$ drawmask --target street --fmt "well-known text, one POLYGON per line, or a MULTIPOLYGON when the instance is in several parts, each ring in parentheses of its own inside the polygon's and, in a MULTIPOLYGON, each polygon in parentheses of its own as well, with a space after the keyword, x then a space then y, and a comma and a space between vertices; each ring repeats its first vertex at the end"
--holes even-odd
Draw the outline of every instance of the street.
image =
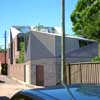
POLYGON ((10 97, 18 91, 23 89, 28 88, 26 86, 15 81, 10 79, 5 76, 0 75, 0 96, 5 96, 10 97))
POLYGON ((4 96, 11 97, 17 92, 23 89, 35 88, 39 88, 36 86, 30 86, 23 84, 17 82, 17 81, 10 79, 6 76, 0 75, 0 97, 4 96))

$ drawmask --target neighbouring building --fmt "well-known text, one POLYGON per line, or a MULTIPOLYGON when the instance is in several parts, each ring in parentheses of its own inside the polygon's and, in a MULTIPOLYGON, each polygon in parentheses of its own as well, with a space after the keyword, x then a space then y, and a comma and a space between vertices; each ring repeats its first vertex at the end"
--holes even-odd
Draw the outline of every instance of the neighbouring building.
POLYGON ((22 81, 23 83, 24 81, 24 59, 23 59, 24 55, 25 54, 21 55, 21 47, 20 47, 22 42, 23 43, 24 43, 24 39, 23 35, 21 35, 23 29, 25 31, 24 29, 26 29, 26 31, 31 28, 29 27, 22 27, 16 26, 16 29, 15 27, 11 27, 10 32, 9 38, 10 37, 9 43, 10 41, 8 48, 9 48, 9 52, 8 67, 8 73, 9 77, 15 78, 22 81), (21 59, 20 57, 20 55, 23 56, 21 59), (21 63, 20 61, 21 60, 21 63))
MULTIPOLYGON (((53 32, 52 34, 49 30, 49 32, 47 32, 47 29, 51 29, 50 28, 46 28, 45 33, 43 28, 41 33, 40 29, 39 31, 35 30, 30 27, 24 27, 15 26, 11 28, 11 34, 10 53, 10 58, 9 71, 9 75, 29 84, 41 85, 45 86, 56 85, 56 83, 60 81, 61 63, 61 46, 60 44, 61 40, 61 36, 54 27, 53 32), (18 61, 18 57, 20 56, 20 49, 18 50, 20 38, 25 38, 24 39, 25 47, 24 56, 24 63, 22 64, 15 64, 17 63, 16 60, 18 61), (25 31, 24 28, 26 29, 25 31), (23 33, 23 29, 24 31, 23 33)), ((90 59, 98 55, 97 47, 97 43, 96 41, 78 37, 74 36, 71 36, 67 35, 65 40, 66 58, 67 63, 84 62, 84 61, 87 62, 92 60, 90 59), (88 49, 91 48, 91 50, 88 49)))
POLYGON ((5 60, 6 60, 6 64, 8 64, 8 53, 6 53, 6 59, 5 56, 5 52, 4 51, 0 51, 0 73, 1 75, 1 71, 2 67, 1 64, 5 64, 5 60))

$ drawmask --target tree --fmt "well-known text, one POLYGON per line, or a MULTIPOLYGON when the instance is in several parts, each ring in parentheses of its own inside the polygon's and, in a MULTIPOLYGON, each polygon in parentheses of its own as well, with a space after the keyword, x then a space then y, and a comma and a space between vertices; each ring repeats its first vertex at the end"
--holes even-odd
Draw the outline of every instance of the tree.
POLYGON ((21 43, 20 41, 20 52, 19 57, 20 58, 16 59, 16 63, 24 63, 24 54, 25 44, 23 40, 21 43))
POLYGON ((78 0, 78 2, 75 9, 74 10, 71 15, 71 20, 73 24, 73 30, 75 33, 75 34, 86 38, 93 39, 97 40, 98 42, 98 51, 99 51, 98 55, 100 56, 100 0, 78 0))
POLYGON ((1 48, 0 47, 0 52, 5 52, 5 50, 1 48))

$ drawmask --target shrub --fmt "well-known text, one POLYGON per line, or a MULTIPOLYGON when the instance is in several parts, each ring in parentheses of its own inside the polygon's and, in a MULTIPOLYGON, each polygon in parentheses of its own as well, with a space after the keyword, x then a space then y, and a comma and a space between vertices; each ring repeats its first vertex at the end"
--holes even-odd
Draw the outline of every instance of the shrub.
POLYGON ((24 51, 25 47, 24 49, 25 45, 24 47, 25 43, 24 42, 20 42, 20 52, 19 57, 20 58, 16 59, 16 63, 24 63, 24 51))
POLYGON ((100 57, 99 56, 95 56, 97 57, 92 58, 92 62, 100 62, 100 57))

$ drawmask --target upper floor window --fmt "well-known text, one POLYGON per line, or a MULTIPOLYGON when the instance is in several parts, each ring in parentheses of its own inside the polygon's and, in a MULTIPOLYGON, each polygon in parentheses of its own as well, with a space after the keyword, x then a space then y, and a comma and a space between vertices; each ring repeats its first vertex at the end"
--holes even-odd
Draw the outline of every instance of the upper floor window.
POLYGON ((87 45, 87 41, 81 40, 79 40, 79 44, 80 48, 86 46, 87 45))
POLYGON ((79 40, 79 45, 80 49, 82 47, 84 47, 92 43, 94 42, 92 42, 83 40, 79 40))

